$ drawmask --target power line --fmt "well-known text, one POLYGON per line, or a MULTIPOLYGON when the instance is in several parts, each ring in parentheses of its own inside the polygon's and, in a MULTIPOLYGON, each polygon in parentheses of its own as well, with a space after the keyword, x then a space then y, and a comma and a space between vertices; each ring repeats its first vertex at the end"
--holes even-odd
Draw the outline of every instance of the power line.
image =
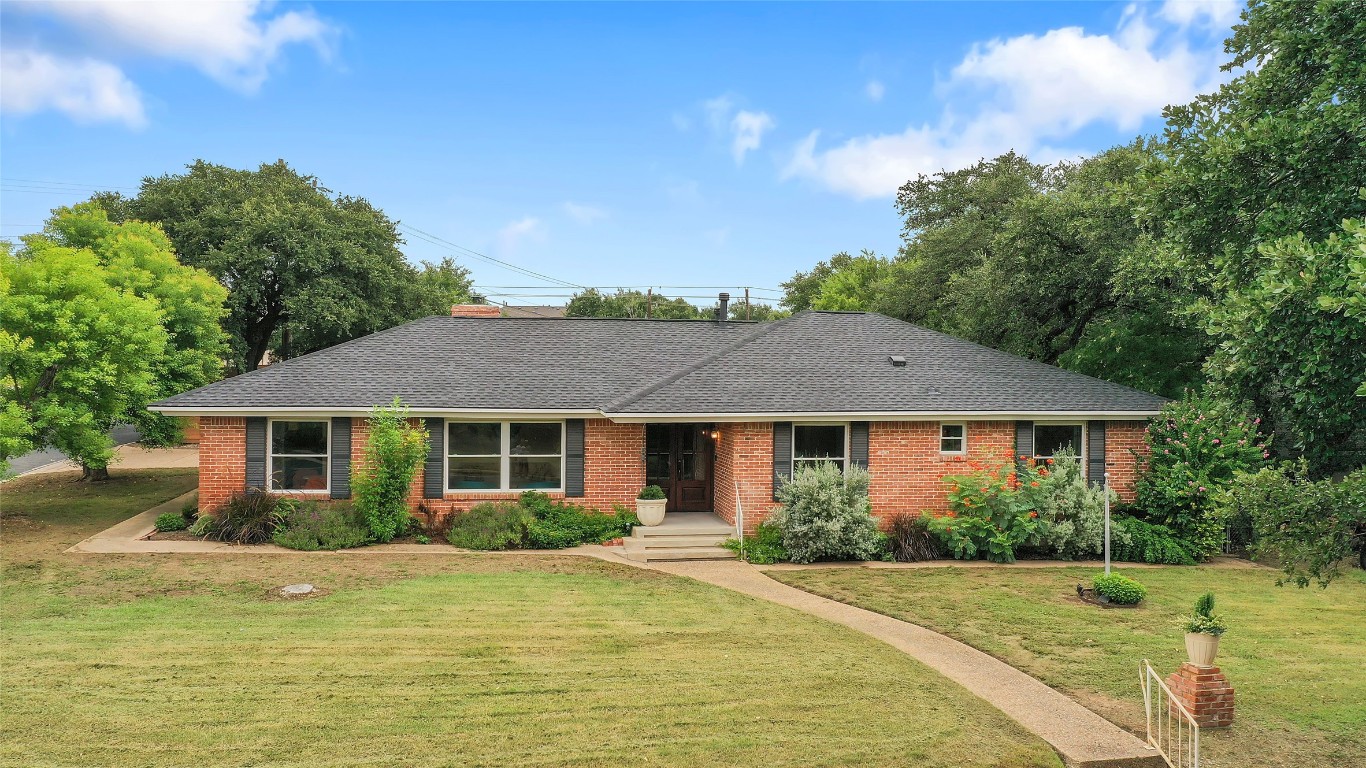
POLYGON ((470 255, 476 258, 519 273, 565 287, 582 288, 583 286, 538 272, 486 255, 406 224, 399 223, 395 225, 401 230, 418 237, 431 244, 447 246, 470 255))
POLYGON ((13 177, 0 177, 0 182, 8 183, 15 182, 28 185, 37 185, 49 187, 72 187, 80 189, 91 189, 102 190, 113 189, 134 191, 140 188, 121 186, 108 186, 73 182, 51 181, 28 179, 13 177))

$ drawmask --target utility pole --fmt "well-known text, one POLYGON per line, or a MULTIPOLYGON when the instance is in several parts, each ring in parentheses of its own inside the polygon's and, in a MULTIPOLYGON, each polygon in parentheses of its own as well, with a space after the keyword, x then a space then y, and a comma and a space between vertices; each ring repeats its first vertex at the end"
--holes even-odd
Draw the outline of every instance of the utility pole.
POLYGON ((746 286, 745 291, 746 321, 752 320, 751 319, 750 298, 749 297, 750 289, 746 286))
POLYGON ((646 319, 651 319, 652 301, 652 297, 653 289, 649 288, 647 291, 646 319))

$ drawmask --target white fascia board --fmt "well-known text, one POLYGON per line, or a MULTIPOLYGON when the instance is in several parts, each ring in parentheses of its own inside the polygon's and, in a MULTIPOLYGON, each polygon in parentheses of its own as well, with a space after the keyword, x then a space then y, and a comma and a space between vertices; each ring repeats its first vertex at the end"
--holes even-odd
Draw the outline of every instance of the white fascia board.
POLYGON ((817 412, 737 413, 724 414, 710 413, 679 414, 673 413, 644 414, 640 413, 603 413, 605 417, 615 422, 624 423, 759 422, 782 421, 822 422, 873 421, 968 421, 1027 420, 1145 420, 1157 416, 1159 411, 1143 411, 1102 412, 1094 411, 1000 412, 965 411, 909 412, 817 412))

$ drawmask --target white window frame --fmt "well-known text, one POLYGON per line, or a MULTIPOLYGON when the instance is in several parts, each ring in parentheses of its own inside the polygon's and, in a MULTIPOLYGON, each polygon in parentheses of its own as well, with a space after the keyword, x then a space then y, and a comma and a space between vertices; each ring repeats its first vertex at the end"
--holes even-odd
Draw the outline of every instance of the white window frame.
POLYGON ((1077 459, 1080 464, 1081 472, 1083 479, 1088 479, 1088 463, 1086 459, 1088 447, 1088 427, 1086 421, 1070 421, 1036 421, 1031 428, 1031 432, 1033 448, 1033 454, 1032 458, 1036 464, 1045 464, 1044 459, 1050 459, 1054 457, 1040 455, 1038 451, 1037 428, 1041 426, 1075 426, 1080 428, 1081 438, 1080 445, 1076 446, 1077 450, 1077 459))
POLYGON ((849 464, 851 451, 850 424, 846 422, 794 422, 791 427, 790 442, 790 452, 791 456, 789 477, 795 475, 796 466, 800 463, 817 463, 821 461, 827 461, 838 464, 843 472, 847 472, 849 464), (796 440, 795 435, 797 427, 833 427, 831 426, 841 427, 843 431, 843 456, 837 461, 828 458, 822 459, 799 459, 796 455, 796 440))
POLYGON ((331 452, 331 418, 301 418, 270 418, 268 422, 266 441, 267 466, 266 471, 266 486, 273 486, 274 474, 275 457, 324 458, 325 466, 323 473, 324 489, 278 489, 270 487, 268 492, 278 494, 330 494, 330 473, 332 465, 331 452), (273 438, 274 426, 277 422, 292 423, 322 423, 325 427, 324 454, 275 454, 273 450, 274 442, 273 438))
MULTIPOLYGON (((445 423, 443 436, 445 459, 443 463, 443 494, 498 494, 521 493, 529 489, 544 493, 565 493, 567 441, 567 426, 565 420, 529 419, 465 419, 455 420, 447 419, 445 423), (560 486, 556 488, 510 488, 510 437, 512 424, 559 424, 561 436, 559 456, 560 462, 560 486), (473 489, 455 489, 450 487, 450 459, 460 457, 491 457, 493 454, 453 454, 449 431, 450 425, 462 423, 500 424, 500 476, 498 488, 473 489)), ((524 455, 528 458, 548 458, 550 454, 524 455)))
POLYGON ((968 426, 966 422, 940 422, 939 437, 939 451, 941 455, 954 456, 966 455, 968 451, 968 426), (949 426, 956 426, 961 428, 962 432, 960 437, 949 437, 944 434, 944 428, 949 426), (961 444, 960 450, 945 450, 943 446, 946 439, 955 440, 959 440, 961 444))

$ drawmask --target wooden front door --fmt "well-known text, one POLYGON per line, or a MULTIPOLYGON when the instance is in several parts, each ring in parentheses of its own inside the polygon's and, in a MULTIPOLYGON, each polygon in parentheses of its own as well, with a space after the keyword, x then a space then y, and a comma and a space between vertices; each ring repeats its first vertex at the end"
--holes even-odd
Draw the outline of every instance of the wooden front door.
POLYGON ((712 508, 712 441, 708 434, 707 424, 648 424, 646 431, 646 462, 647 484, 658 485, 665 491, 668 501, 665 512, 710 512, 712 508))

